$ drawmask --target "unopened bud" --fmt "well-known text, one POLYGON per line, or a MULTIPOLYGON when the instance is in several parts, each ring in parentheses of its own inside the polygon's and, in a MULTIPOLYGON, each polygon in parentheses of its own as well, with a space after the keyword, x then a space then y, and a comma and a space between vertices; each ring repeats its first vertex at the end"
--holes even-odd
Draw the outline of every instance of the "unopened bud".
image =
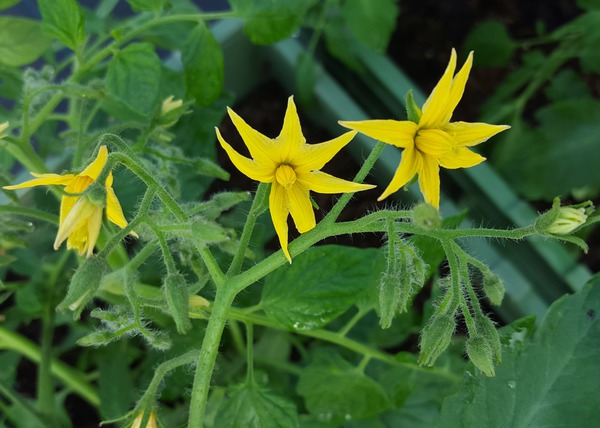
POLYGON ((77 344, 82 347, 97 346, 103 346, 108 344, 118 337, 110 331, 102 330, 97 330, 77 340, 77 344))
POLYGON ((193 238, 199 242, 204 244, 224 241, 229 239, 225 229, 217 223, 201 218, 194 218, 191 228, 193 238))
POLYGON ((183 100, 174 100, 174 96, 168 96, 163 102, 161 107, 160 118, 160 123, 164 128, 168 128, 176 124, 179 119, 184 112, 181 108, 183 105, 183 100))
POLYGON ((397 312, 405 312, 410 301, 416 290, 420 289, 424 285, 426 274, 426 265, 412 245, 394 235, 391 235, 389 244, 392 251, 388 251, 388 257, 386 271, 382 274, 379 291, 379 303, 380 325, 383 329, 390 327, 397 312))
MULTIPOLYGON (((154 410, 151 410, 151 411, 147 420, 147 422, 144 427, 145 428, 156 428, 158 427, 156 414, 154 410)), ((145 412, 141 412, 136 418, 133 423, 131 427, 132 428, 142 428, 141 425, 142 424, 145 412)))
POLYGON ((413 208, 412 213, 414 223, 421 227, 429 229, 438 229, 442 227, 442 219, 437 209, 431 205, 426 203, 420 203, 413 208))
POLYGON ((585 208, 561 207, 558 215, 554 222, 548 227, 547 232, 558 235, 565 235, 569 234, 586 222, 588 216, 587 216, 585 208))
POLYGON ((420 348, 419 365, 425 365, 429 366, 433 365, 437 358, 446 350, 450 343, 456 327, 455 319, 453 315, 446 314, 441 316, 433 316, 427 326, 423 329, 420 342, 420 348))
POLYGON ((495 372, 494 367, 494 354, 492 346, 487 338, 481 335, 475 335, 477 336, 471 337, 467 340, 466 347, 467 353, 472 363, 487 376, 494 376, 495 372))
POLYGON ((484 278, 482 279, 484 292, 491 304, 498 306, 501 305, 505 292, 505 287, 502 281, 498 275, 488 269, 482 273, 484 278))
POLYGON ((185 334, 191 329, 192 325, 190 319, 189 320, 188 291, 187 284, 184 277, 178 273, 169 273, 165 279, 163 285, 163 289, 169 311, 175 322, 177 330, 179 334, 185 334))
POLYGON ((497 364, 501 362, 501 343, 499 334, 497 329, 493 322, 486 316, 477 316, 476 321, 477 330, 479 335, 485 337, 492 349, 493 361, 497 364))
POLYGON ((89 301, 91 301, 100 286, 101 280, 108 267, 105 259, 97 256, 92 256, 84 261, 79 267, 73 276, 69 285, 68 291, 66 296, 61 303, 57 306, 57 310, 63 312, 67 310, 73 311, 74 319, 79 319, 81 312, 89 301))
POLYGON ((586 222, 589 215, 593 212, 594 208, 590 200, 574 206, 568 206, 560 207, 560 198, 555 198, 551 209, 539 216, 535 223, 535 230, 543 234, 565 235, 569 234, 581 226, 586 222))
POLYGON ((2 122, 4 123, 0 123, 0 139, 1 139, 7 136, 6 135, 2 133, 9 128, 9 122, 2 122))

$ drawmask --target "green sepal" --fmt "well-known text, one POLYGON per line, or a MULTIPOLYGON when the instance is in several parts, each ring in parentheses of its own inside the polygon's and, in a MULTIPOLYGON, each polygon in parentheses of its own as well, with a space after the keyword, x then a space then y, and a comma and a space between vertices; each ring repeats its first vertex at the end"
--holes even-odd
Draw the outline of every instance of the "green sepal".
POLYGON ((502 281, 498 275, 489 270, 486 271, 482 272, 483 278, 482 280, 484 292, 488 299, 493 305, 497 306, 501 305, 505 292, 505 287, 502 281))
POLYGON ((487 376, 494 376, 495 373, 493 359, 494 361, 494 352, 489 340, 485 337, 481 335, 477 335, 467 340, 466 347, 467 354, 472 363, 487 376))
POLYGON ((405 98, 405 106, 408 120, 418 124, 422 116, 422 112, 419 106, 415 102, 412 89, 406 93, 405 98))

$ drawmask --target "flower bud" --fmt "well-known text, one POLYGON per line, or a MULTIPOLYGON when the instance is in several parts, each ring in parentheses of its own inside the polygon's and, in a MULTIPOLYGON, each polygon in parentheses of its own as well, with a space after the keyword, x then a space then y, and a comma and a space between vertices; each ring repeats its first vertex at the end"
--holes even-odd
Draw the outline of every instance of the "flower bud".
POLYGON ((442 227, 442 219, 437 209, 431 205, 426 203, 420 203, 413 208, 412 213, 413 218, 413 222, 419 226, 428 229, 438 229, 442 227))
POLYGON ((63 312, 68 309, 74 312, 74 319, 79 319, 81 312, 89 301, 91 301, 100 286, 101 280, 108 267, 105 259, 97 256, 92 256, 84 261, 79 267, 71 279, 66 297, 63 300, 57 307, 57 310, 63 312))
POLYGON ((159 118, 159 121, 163 128, 167 128, 171 127, 176 124, 179 119, 184 112, 182 108, 183 104, 183 100, 174 100, 174 96, 169 96, 163 101, 159 118))
POLYGON ((499 276, 488 269, 482 273, 484 278, 482 279, 484 292, 491 304, 498 306, 501 305, 505 292, 505 288, 503 283, 499 276))
POLYGON ((178 273, 169 273, 165 279, 163 285, 163 291, 166 299, 169 312, 174 320, 179 334, 185 334, 191 329, 192 325, 189 316, 189 304, 187 284, 184 277, 178 273))
POLYGON ((499 364, 501 361, 501 343, 499 334, 497 329, 493 322, 486 316, 477 316, 476 320, 476 324, 477 330, 479 335, 485 337, 491 347, 494 363, 499 364))
POLYGON ((467 340, 466 347, 467 353, 472 363, 487 376, 494 376, 495 372, 494 367, 494 354, 492 346, 487 338, 481 335, 478 335, 471 337, 467 340))
POLYGON ((209 221, 200 217, 195 217, 192 222, 191 229, 192 235, 195 240, 203 244, 214 243, 229 240, 229 237, 225 229, 216 222, 209 221))
POLYGON ((0 139, 1 139, 7 136, 2 133, 9 128, 9 122, 2 122, 4 123, 0 123, 0 139))
POLYGON ((393 247, 393 251, 388 251, 388 257, 386 271, 382 274, 379 291, 379 303, 380 325, 382 329, 389 328, 397 312, 405 312, 410 301, 416 290, 421 288, 425 282, 426 276, 427 266, 421 258, 415 249, 411 244, 393 235, 388 245, 393 247))
POLYGON ((452 337, 456 327, 456 323, 453 315, 445 314, 440 316, 434 315, 431 319, 427 326, 423 329, 420 342, 420 348, 419 365, 425 365, 429 366, 433 365, 436 360, 447 348, 450 344, 452 337))
POLYGON ((547 232, 558 235, 565 235, 569 234, 586 222, 587 216, 585 208, 561 207, 557 217, 551 225, 547 228, 547 232))
MULTIPOLYGON (((154 410, 151 410, 151 411, 144 428, 156 428, 158 427, 156 414, 154 410)), ((131 428, 142 428, 141 426, 145 412, 141 412, 136 418, 131 426, 131 428)))

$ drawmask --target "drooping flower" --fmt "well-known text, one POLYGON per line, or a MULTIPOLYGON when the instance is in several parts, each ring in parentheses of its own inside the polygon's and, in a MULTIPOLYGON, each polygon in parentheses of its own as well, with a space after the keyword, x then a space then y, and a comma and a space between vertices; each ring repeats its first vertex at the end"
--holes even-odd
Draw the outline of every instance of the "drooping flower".
MULTIPOLYGON (((85 255, 89 258, 93 252, 101 227, 103 211, 106 206, 107 219, 123 229, 127 224, 121 206, 112 187, 113 177, 111 172, 103 185, 98 186, 97 191, 78 196, 62 195, 59 220, 59 229, 54 244, 55 251, 66 240, 68 249, 76 248, 80 255, 85 255)), ((85 191, 96 179, 107 161, 108 153, 106 146, 101 146, 96 159, 79 174, 42 174, 30 173, 37 178, 17 185, 5 186, 4 189, 12 190, 43 185, 62 185, 67 194, 79 194, 85 191)), ((137 236, 133 231, 132 235, 137 236)))
POLYGON ((272 184, 269 199, 269 206, 271 217, 283 251, 291 264, 291 258, 288 248, 288 231, 287 218, 290 213, 298 231, 304 233, 314 228, 316 223, 309 192, 329 194, 353 192, 370 189, 376 186, 350 182, 325 173, 319 170, 356 136, 356 132, 348 132, 329 141, 318 144, 307 144, 302 132, 299 119, 293 97, 289 97, 282 129, 279 136, 272 140, 252 128, 232 110, 228 109, 229 116, 240 134, 253 159, 241 155, 224 140, 216 127, 216 132, 220 143, 232 162, 243 174, 256 181, 272 184))
POLYGON ((440 191, 439 166, 450 169, 469 168, 482 162, 486 159, 468 148, 485 141, 500 132, 510 127, 505 125, 493 125, 484 123, 450 122, 453 113, 463 94, 473 60, 473 52, 471 52, 461 70, 454 76, 456 65, 456 53, 453 48, 449 63, 442 77, 427 99, 421 111, 415 104, 411 106, 415 116, 408 121, 384 120, 371 120, 352 122, 340 121, 341 125, 360 132, 370 137, 403 149, 401 162, 392 180, 378 200, 382 200, 398 190, 409 182, 418 174, 419 187, 426 201, 439 209, 440 191))

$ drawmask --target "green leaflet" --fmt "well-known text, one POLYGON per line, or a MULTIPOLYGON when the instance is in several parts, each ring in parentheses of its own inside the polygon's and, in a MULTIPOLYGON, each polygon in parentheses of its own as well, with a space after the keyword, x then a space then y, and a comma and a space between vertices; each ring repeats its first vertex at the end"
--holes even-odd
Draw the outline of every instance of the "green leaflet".
POLYGON ((310 248, 300 256, 295 258, 292 265, 279 268, 266 278, 261 303, 268 317, 285 327, 298 330, 310 330, 323 327, 343 313, 360 300, 373 287, 378 288, 380 275, 385 265, 384 257, 378 249, 360 249, 341 246, 329 245, 310 248))
POLYGON ((49 36, 57 39, 72 50, 76 50, 83 42, 85 37, 84 28, 84 17, 82 9, 75 0, 38 0, 39 8, 42 16, 43 30, 49 36))
POLYGON ((41 25, 39 21, 23 18, 7 16, 2 16, 0 19, 0 63, 12 67, 18 67, 32 63, 42 55, 50 45, 50 40, 43 34, 41 25))
POLYGON ((459 391, 445 401, 438 422, 439 427, 474 426, 498 427, 553 426, 593 426, 600 417, 600 409, 597 405, 597 371, 600 358, 600 279, 597 275, 579 292, 571 296, 566 296, 553 303, 532 339, 516 346, 508 345, 503 346, 502 363, 496 367, 496 376, 489 378, 469 375, 459 391))

